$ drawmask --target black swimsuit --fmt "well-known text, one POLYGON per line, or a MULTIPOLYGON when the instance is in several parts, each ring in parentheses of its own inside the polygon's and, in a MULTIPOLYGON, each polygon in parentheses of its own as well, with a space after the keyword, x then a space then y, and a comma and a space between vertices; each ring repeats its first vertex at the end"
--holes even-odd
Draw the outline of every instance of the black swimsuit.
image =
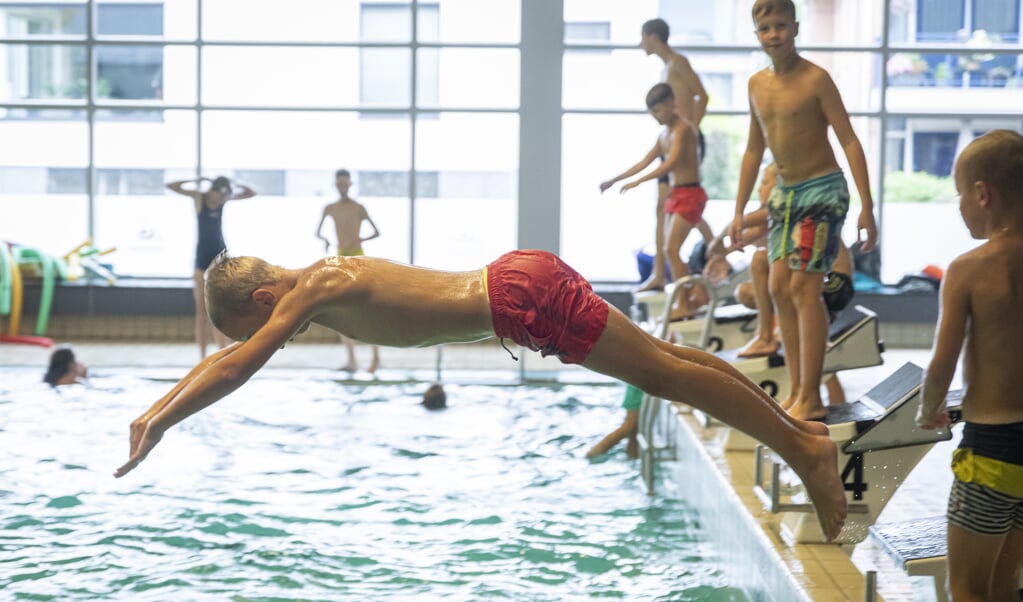
POLYGON ((196 269, 205 271, 219 253, 227 249, 222 232, 222 215, 223 207, 212 209, 208 207, 204 194, 200 202, 200 209, 197 214, 198 230, 195 264, 196 269))

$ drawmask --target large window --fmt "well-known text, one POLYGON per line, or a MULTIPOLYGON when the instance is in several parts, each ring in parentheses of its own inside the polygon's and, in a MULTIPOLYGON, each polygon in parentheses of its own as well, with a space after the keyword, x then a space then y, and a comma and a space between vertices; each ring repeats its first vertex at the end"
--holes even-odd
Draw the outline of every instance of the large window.
POLYGON ((0 212, 0 238, 63 254, 89 237, 98 248, 118 248, 106 258, 120 275, 146 277, 190 277, 196 230, 193 203, 165 189, 168 181, 225 175, 252 186, 259 195, 225 208, 224 233, 230 249, 290 265, 308 262, 324 251, 313 233, 324 205, 335 200, 334 171, 343 167, 353 172, 354 195, 366 205, 383 236, 367 245, 367 253, 444 267, 480 265, 516 243, 520 0, 496 0, 482 5, 464 0, 293 0, 285 4, 262 0, 69 0, 50 2, 0 2, 0 212))
MULTIPOLYGON (((876 217, 881 225, 882 278, 892 283, 930 263, 942 265, 974 244, 949 203, 950 175, 955 156, 972 137, 998 127, 1023 131, 1023 48, 1019 43, 1021 0, 796 0, 800 29, 797 43, 805 57, 828 70, 837 85, 867 157, 876 217), (904 223, 917 211, 930 226, 910 244, 903 244, 904 223)), ((700 126, 708 144, 700 175, 711 199, 704 216, 715 231, 729 224, 734 206, 739 167, 749 128, 747 83, 750 76, 768 64, 752 33, 751 0, 734 3, 702 3, 677 0, 645 0, 620 11, 585 0, 564 0, 565 23, 605 22, 609 32, 605 40, 588 40, 566 27, 563 82, 561 243, 564 256, 592 279, 631 282, 639 278, 634 251, 653 249, 655 186, 651 183, 619 195, 616 188, 601 195, 597 184, 636 163, 654 144, 659 128, 643 105, 646 91, 661 78, 663 62, 637 48, 642 22, 658 16, 671 28, 669 42, 688 58, 709 92, 709 111, 700 126)), ((853 200, 843 236, 854 242, 859 195, 848 177, 853 200)), ((841 146, 833 139, 836 158, 849 175, 841 146)), ((693 236, 682 249, 685 256, 696 240, 693 236)))
MULTIPOLYGON (((659 129, 644 107, 645 92, 662 77, 662 61, 638 48, 641 23, 658 15, 670 23, 672 44, 689 58, 710 94, 709 111, 701 126, 708 145, 701 178, 712 198, 706 216, 715 230, 729 220, 748 126, 747 78, 767 64, 752 32, 751 1, 641 0, 630 2, 563 0, 562 23, 520 0, 135 0, 0 1, 0 237, 62 254, 87 238, 118 251, 106 257, 123 276, 188 277, 195 240, 194 207, 163 187, 167 181, 224 174, 253 186, 260 195, 225 209, 225 234, 229 248, 292 264, 310 260, 324 251, 312 234, 324 205, 334 199, 333 172, 342 166, 353 172, 353 194, 366 205, 383 235, 366 246, 369 254, 453 269, 480 265, 549 226, 555 248, 594 281, 635 281, 635 251, 653 242, 653 185, 600 195, 597 184, 639 160, 653 143, 659 129), (532 44, 542 31, 545 64, 521 65, 521 31, 532 44), (520 186, 540 180, 545 184, 520 202, 520 186), (520 175, 520 157, 544 159, 520 175)), ((1021 0, 797 0, 802 53, 832 73, 865 150, 882 233, 885 280, 969 248, 959 221, 947 209, 947 180, 955 155, 972 136, 997 127, 1023 130, 1023 46, 1020 41, 1021 0), (941 248, 899 244, 897 220, 934 206, 941 248)))

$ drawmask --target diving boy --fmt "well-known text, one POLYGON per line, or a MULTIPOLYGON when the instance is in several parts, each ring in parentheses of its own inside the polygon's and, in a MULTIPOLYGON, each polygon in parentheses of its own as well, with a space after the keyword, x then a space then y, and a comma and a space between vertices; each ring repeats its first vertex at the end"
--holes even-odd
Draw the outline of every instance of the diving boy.
POLYGON ((629 383, 654 396, 688 403, 753 436, 782 456, 801 478, 816 508, 825 537, 836 538, 846 516, 846 497, 837 469, 837 450, 824 425, 797 420, 787 415, 770 397, 728 363, 702 351, 674 345, 649 335, 600 297, 577 272, 549 252, 525 250, 505 254, 481 270, 458 272, 439 271, 368 257, 326 257, 302 269, 286 269, 253 257, 219 257, 206 273, 208 306, 212 322, 237 343, 205 359, 131 424, 129 460, 114 473, 121 477, 142 462, 169 428, 227 395, 248 380, 276 351, 313 322, 367 343, 403 347, 476 341, 496 336, 629 383))

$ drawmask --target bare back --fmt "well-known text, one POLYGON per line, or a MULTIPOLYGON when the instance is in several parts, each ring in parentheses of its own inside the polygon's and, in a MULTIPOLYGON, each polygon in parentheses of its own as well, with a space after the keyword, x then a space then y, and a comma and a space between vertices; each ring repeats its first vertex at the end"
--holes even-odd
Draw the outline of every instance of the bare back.
POLYGON ((1020 363, 1019 349, 1023 342, 1023 236, 992 240, 959 258, 962 277, 955 286, 968 287, 967 294, 969 319, 963 366, 966 391, 963 407, 964 419, 973 422, 994 424, 1023 422, 1023 370, 1020 363))
POLYGON ((481 269, 468 272, 451 272, 427 269, 369 257, 327 257, 300 272, 296 286, 285 297, 295 294, 302 295, 304 290, 323 291, 307 319, 362 342, 395 347, 418 347, 451 342, 468 342, 493 337, 493 325, 481 269))
POLYGON ((676 100, 676 113, 698 125, 703 116, 701 111, 698 115, 696 97, 706 97, 706 93, 697 75, 686 58, 679 54, 673 52, 670 59, 666 61, 662 73, 662 81, 671 87, 676 100))
POLYGON ((800 58, 796 66, 784 74, 777 73, 770 68, 758 72, 750 79, 749 90, 752 107, 768 147, 771 151, 778 171, 787 186, 835 171, 838 167, 828 136, 829 123, 822 107, 822 94, 831 92, 834 86, 827 72, 815 64, 800 58))
POLYGON ((332 218, 335 224, 337 243, 339 251, 354 250, 361 249, 362 244, 361 235, 362 222, 368 217, 364 206, 354 200, 346 199, 330 204, 324 208, 324 215, 332 218))

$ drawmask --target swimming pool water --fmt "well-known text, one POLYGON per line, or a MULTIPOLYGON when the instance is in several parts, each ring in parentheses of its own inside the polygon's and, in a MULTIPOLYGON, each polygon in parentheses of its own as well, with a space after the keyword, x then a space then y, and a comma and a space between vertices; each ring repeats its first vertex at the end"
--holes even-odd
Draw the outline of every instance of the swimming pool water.
POLYGON ((293 601, 382 600, 746 600, 755 595, 739 590, 704 535, 698 517, 666 479, 658 484, 660 496, 647 497, 639 480, 638 466, 618 450, 599 463, 583 459, 590 446, 621 421, 620 386, 569 386, 555 387, 446 385, 450 409, 432 413, 416 405, 425 384, 352 386, 328 380, 265 372, 230 397, 172 429, 145 462, 121 480, 110 475, 127 457, 129 423, 173 384, 129 374, 93 376, 90 384, 53 390, 36 383, 39 374, 0 369, 0 446, 4 459, 0 476, 0 595, 5 600, 293 601))

